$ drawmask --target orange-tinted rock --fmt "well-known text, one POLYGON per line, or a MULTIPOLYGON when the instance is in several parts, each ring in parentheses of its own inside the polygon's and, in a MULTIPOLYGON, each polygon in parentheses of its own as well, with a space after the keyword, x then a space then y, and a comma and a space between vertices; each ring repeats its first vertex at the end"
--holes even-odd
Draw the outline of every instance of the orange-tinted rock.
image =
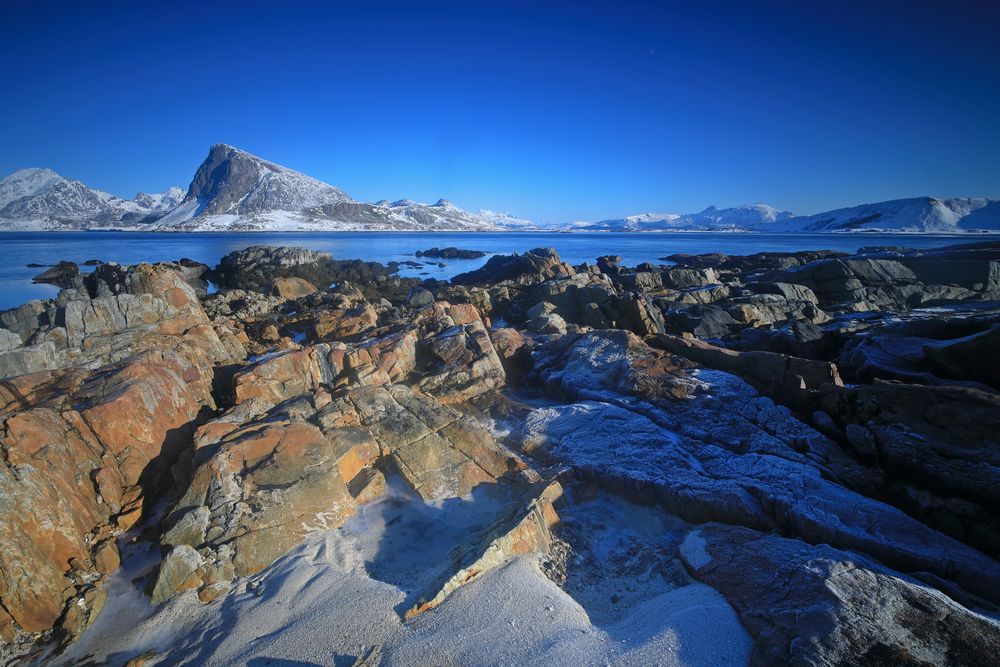
POLYGON ((296 299, 308 295, 317 291, 317 287, 305 279, 294 277, 280 277, 274 279, 271 284, 271 295, 281 297, 287 299, 296 299))

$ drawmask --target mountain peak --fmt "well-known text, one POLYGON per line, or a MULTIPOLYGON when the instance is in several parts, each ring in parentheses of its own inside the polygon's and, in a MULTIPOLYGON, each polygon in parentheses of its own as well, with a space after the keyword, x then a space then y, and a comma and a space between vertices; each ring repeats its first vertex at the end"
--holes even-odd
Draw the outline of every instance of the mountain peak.
POLYGON ((227 144, 215 144, 210 149, 208 156, 197 171, 187 193, 186 202, 198 202, 191 212, 195 215, 251 214, 277 210, 296 211, 325 205, 353 201, 350 197, 337 188, 295 171, 270 162, 227 144))

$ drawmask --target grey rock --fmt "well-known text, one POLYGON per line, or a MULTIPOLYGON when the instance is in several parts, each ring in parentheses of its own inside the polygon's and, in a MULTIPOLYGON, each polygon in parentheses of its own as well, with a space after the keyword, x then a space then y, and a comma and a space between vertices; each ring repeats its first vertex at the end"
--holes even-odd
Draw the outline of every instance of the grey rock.
POLYGON ((751 661, 752 665, 870 665, 980 665, 992 663, 1000 650, 1000 623, 972 611, 918 579, 895 572, 869 558, 825 545, 812 546, 796 540, 737 527, 709 524, 690 532, 679 550, 692 575, 723 593, 755 640, 751 661))

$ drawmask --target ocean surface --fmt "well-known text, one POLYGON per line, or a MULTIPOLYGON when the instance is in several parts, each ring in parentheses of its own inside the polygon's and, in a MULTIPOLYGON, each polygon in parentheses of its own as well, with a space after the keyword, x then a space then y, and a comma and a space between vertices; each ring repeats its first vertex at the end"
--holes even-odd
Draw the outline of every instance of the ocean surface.
POLYGON ((55 297, 58 288, 30 282, 45 268, 29 268, 26 264, 55 264, 62 259, 82 263, 94 259, 129 264, 188 258, 214 266, 224 254, 252 245, 287 245, 327 251, 337 258, 383 262, 414 260, 424 263, 424 268, 404 268, 399 274, 444 279, 479 267, 487 260, 427 260, 446 264, 442 267, 414 257, 415 251, 450 246, 503 254, 547 246, 555 247, 565 261, 576 264, 609 254, 621 255, 626 265, 649 262, 673 253, 706 253, 749 254, 765 251, 788 251, 806 249, 829 249, 852 252, 863 246, 894 246, 928 248, 982 240, 989 237, 970 235, 846 234, 638 233, 334 232, 312 233, 146 233, 80 232, 72 233, 0 233, 0 311, 31 300, 55 297))

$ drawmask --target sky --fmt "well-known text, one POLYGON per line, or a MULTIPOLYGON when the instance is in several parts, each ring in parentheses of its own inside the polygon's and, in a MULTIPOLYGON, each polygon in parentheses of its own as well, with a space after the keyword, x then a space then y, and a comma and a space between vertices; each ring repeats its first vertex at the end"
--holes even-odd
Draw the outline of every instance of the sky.
POLYGON ((28 166, 45 167, 123 197, 187 184, 212 144, 224 142, 336 185, 360 201, 406 198, 432 202, 443 196, 464 208, 504 210, 541 222, 604 219, 648 211, 684 213, 761 201, 802 214, 873 201, 919 195, 1000 197, 1000 3, 981 2, 627 2, 293 2, 66 2, 0 0, 0 176, 28 166))

